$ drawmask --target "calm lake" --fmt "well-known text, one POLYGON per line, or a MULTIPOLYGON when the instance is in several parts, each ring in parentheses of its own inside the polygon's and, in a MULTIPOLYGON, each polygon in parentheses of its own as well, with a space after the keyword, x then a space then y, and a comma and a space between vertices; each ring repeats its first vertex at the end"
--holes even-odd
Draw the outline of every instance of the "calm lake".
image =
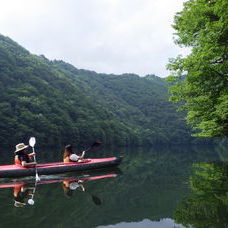
MULTIPOLYGON (((63 175, 41 176, 41 182, 36 184, 34 178, 12 179, 0 179, 0 207, 1 227, 59 227, 78 227, 87 228, 91 227, 124 228, 148 227, 157 228, 183 228, 188 226, 198 228, 219 228, 228 227, 228 162, 228 146, 177 146, 172 147, 128 148, 98 148, 87 153, 87 157, 106 157, 116 155, 124 155, 124 160, 118 169, 109 169, 90 172, 76 173, 70 173, 63 175), (33 198, 34 205, 30 205, 33 198)), ((53 150, 45 151, 37 149, 37 161, 58 161, 62 155, 59 150, 57 155, 53 155, 53 150)), ((10 161, 3 157, 0 162, 5 163, 10 161)))

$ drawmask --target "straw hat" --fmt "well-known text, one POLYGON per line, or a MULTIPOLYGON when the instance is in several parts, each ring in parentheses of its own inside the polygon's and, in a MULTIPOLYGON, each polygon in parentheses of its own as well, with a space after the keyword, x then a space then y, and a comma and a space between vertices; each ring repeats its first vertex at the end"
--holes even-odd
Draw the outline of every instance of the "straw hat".
POLYGON ((15 153, 16 153, 29 147, 30 146, 23 144, 25 143, 20 143, 16 145, 16 149, 15 153))
POLYGON ((26 205, 25 203, 14 200, 14 206, 17 207, 22 207, 26 205))

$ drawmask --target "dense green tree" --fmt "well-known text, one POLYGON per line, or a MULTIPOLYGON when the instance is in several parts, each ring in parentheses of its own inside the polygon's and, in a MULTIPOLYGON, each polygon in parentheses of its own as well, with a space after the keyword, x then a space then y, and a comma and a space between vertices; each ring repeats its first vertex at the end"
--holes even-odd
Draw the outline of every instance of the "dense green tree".
POLYGON ((175 59, 171 59, 168 68, 173 72, 169 79, 175 83, 171 88, 171 100, 175 102, 180 102, 188 112, 187 117, 187 122, 192 125, 196 132, 196 136, 216 137, 219 136, 228 136, 228 13, 228 0, 189 0, 184 3, 184 7, 182 11, 176 14, 173 27, 176 31, 176 43, 181 46, 191 47, 191 53, 186 57, 179 56, 175 59), (180 75, 187 75, 184 78, 180 75))

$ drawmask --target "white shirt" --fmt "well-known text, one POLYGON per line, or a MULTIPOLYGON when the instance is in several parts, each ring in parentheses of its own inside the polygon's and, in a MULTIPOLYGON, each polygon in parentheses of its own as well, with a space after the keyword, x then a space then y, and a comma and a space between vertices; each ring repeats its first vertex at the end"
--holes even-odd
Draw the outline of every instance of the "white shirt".
POLYGON ((71 154, 69 158, 70 158, 71 161, 77 161, 80 157, 79 156, 75 154, 71 154))

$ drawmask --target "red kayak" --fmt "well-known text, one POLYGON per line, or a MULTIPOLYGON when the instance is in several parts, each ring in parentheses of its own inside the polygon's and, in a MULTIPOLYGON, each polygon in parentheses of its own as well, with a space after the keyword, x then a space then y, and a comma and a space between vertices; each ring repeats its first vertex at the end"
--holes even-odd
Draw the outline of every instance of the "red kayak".
MULTIPOLYGON (((62 163, 64 162, 48 163, 38 164, 37 167, 37 171, 39 175, 45 175, 62 173, 74 171, 80 171, 96 169, 104 168, 109 167, 114 167, 120 164, 120 163, 122 159, 121 157, 110 157, 110 158, 88 159, 82 162, 78 162, 62 163)), ((35 167, 31 168, 26 168, 20 165, 14 164, 10 165, 4 165, 0 166, 0 178, 13 177, 35 176, 36 171, 35 167)))

